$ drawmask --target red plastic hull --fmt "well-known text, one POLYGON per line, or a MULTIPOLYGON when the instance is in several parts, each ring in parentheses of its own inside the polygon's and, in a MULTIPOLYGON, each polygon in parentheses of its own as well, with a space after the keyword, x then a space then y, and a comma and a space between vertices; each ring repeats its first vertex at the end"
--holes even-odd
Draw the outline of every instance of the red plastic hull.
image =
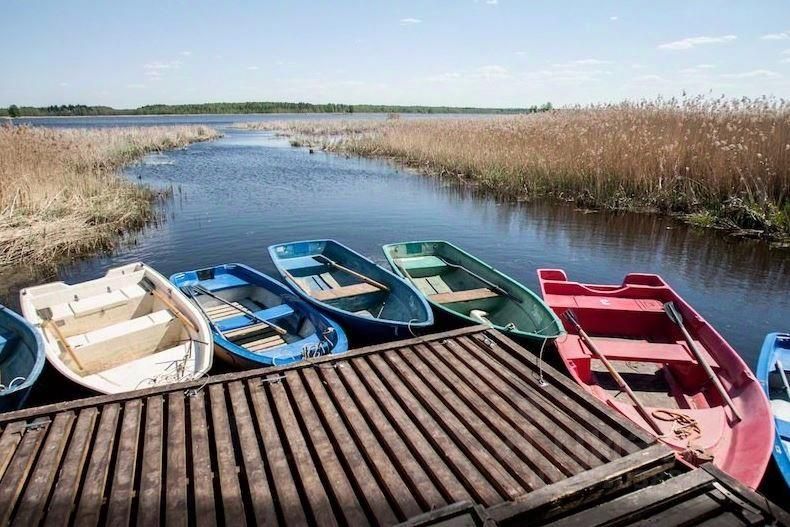
MULTIPOLYGON (((673 405, 651 405, 641 401, 652 415, 666 417, 661 411, 668 410, 692 418, 700 430, 684 438, 678 432, 678 423, 656 419, 663 433, 658 438, 676 450, 679 457, 696 465, 712 457, 714 464, 749 487, 756 488, 760 483, 771 455, 774 431, 769 404, 755 377, 734 349, 658 275, 629 274, 621 285, 592 285, 568 281, 563 270, 541 268, 538 273, 543 298, 559 317, 570 308, 603 354, 615 364, 653 363, 666 391, 665 396, 673 405), (737 421, 697 361, 678 328, 663 311, 663 304, 672 301, 683 317, 687 329, 720 380, 743 420, 737 421)), ((564 320, 569 337, 556 341, 557 349, 571 376, 590 393, 619 411, 646 430, 657 435, 626 397, 617 397, 599 385, 592 366, 594 358, 573 327, 564 320)))

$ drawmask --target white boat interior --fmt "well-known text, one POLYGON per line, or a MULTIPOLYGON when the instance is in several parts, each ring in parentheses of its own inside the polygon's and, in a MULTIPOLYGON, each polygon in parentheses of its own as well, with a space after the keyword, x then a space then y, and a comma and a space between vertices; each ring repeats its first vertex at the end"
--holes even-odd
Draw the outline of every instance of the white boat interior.
POLYGON ((110 270, 105 277, 75 285, 57 282, 23 290, 20 295, 24 316, 43 331, 48 359, 57 369, 76 382, 102 393, 112 393, 195 379, 210 369, 213 351, 208 326, 188 300, 160 274, 143 264, 138 263, 110 270))

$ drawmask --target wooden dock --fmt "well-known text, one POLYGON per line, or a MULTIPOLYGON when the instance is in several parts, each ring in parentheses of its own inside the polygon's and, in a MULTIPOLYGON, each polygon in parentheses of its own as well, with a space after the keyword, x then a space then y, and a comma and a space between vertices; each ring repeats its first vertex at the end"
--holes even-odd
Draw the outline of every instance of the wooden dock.
POLYGON ((581 390, 566 377, 544 364, 541 372, 534 356, 502 335, 483 326, 366 348, 289 367, 228 374, 197 382, 58 404, 0 415, 0 524, 157 525, 279 524, 352 525, 435 524, 443 514, 476 514, 490 522, 519 523, 522 517, 537 525, 560 517, 551 512, 560 504, 565 516, 595 495, 611 495, 678 470, 670 450, 581 390))

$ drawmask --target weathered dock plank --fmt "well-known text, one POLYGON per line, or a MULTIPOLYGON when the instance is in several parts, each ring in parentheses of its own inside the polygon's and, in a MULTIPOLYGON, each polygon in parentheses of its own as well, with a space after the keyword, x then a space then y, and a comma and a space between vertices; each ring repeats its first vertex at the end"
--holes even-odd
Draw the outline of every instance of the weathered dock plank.
MULTIPOLYGON (((560 522, 577 514, 606 518, 613 514, 601 500, 616 491, 618 500, 632 486, 675 469, 671 452, 546 365, 541 366, 546 385, 539 383, 537 359, 530 353, 489 328, 476 327, 361 349, 288 367, 234 373, 190 383, 52 405, 0 415, 0 523, 35 524, 43 518, 48 524, 235 525, 247 524, 388 525, 454 518, 483 518, 507 524, 528 518, 536 524, 560 522)), ((724 499, 711 491, 710 498, 695 493, 692 505, 702 516, 717 514, 710 503, 724 499)), ((666 507, 668 518, 682 519, 678 510, 666 507)), ((648 499, 644 493, 633 498, 639 504, 648 499)))

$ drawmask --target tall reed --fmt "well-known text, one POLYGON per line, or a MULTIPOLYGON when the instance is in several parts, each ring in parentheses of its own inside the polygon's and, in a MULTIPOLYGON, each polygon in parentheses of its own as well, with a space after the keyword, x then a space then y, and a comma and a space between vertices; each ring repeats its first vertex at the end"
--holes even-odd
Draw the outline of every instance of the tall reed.
POLYGON ((39 264, 54 261, 64 256, 77 256, 93 251, 112 247, 119 234, 142 225, 152 217, 152 202, 157 194, 147 187, 136 184, 118 175, 117 169, 140 158, 148 152, 181 147, 193 142, 212 139, 218 135, 215 130, 202 126, 88 129, 53 129, 23 126, 0 126, 0 267, 22 264, 39 264))
POLYGON ((710 100, 695 98, 581 107, 520 116, 449 119, 407 119, 369 122, 361 128, 349 123, 339 127, 318 122, 310 124, 299 122, 285 125, 286 133, 309 136, 304 142, 360 155, 391 157, 429 173, 456 176, 506 198, 518 199, 549 195, 585 206, 615 209, 646 209, 691 215, 695 220, 727 227, 755 229, 790 235, 790 102, 767 99, 747 100, 710 100), (343 138, 332 137, 340 127, 343 138))

